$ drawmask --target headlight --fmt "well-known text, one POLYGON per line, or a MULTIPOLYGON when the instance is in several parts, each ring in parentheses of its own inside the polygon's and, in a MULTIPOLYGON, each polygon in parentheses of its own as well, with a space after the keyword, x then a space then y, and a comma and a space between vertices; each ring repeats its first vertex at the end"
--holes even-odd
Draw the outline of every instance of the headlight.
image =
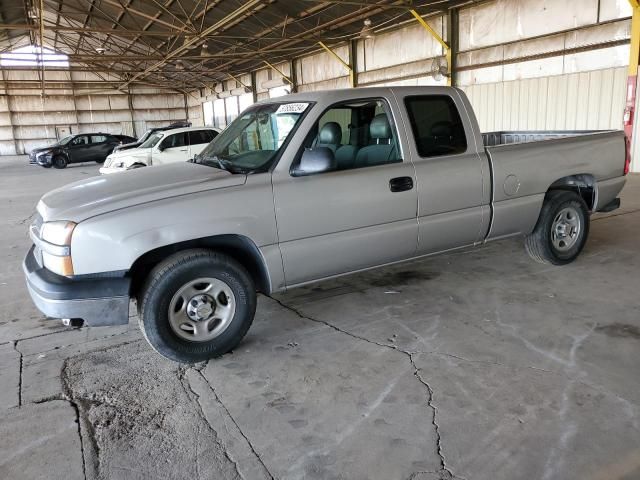
POLYGON ((54 222, 47 222, 42 225, 40 235, 43 240, 49 243, 60 246, 70 246, 72 234, 76 225, 75 223, 66 221, 56 221, 54 222))
POLYGON ((43 223, 40 233, 40 238, 45 242, 52 245, 42 244, 42 258, 44 266, 51 271, 60 275, 69 276, 74 274, 72 259, 70 253, 70 247, 72 235, 76 225, 75 223, 66 221, 56 221, 43 223))

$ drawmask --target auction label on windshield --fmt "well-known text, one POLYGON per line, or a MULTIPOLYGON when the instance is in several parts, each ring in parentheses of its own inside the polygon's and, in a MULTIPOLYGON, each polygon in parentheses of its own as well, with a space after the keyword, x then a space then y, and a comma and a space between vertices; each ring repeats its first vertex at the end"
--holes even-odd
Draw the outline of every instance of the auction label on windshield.
POLYGON ((290 103, 286 104, 281 104, 275 113, 278 114, 290 114, 301 113, 305 111, 309 104, 310 103, 290 103))

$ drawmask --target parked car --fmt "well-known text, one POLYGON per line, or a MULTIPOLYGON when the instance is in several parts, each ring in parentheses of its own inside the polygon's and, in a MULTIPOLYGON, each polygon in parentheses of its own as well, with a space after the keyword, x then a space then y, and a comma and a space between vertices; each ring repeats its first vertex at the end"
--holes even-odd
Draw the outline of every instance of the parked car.
POLYGON ((113 151, 114 147, 120 143, 120 136, 103 133, 85 133, 66 136, 56 143, 47 147, 40 148, 32 150, 29 157, 29 164, 37 164, 47 168, 53 167, 59 169, 64 168, 71 163, 92 162, 103 163, 108 155, 113 151))
POLYGON ((146 131, 140 139, 133 139, 128 142, 123 142, 123 144, 115 147, 114 152, 140 147, 139 146, 143 143, 149 138, 149 136, 158 131, 164 131, 173 129, 178 128, 186 128, 192 126, 191 122, 185 121, 179 121, 164 127, 160 127, 152 128, 146 131))
POLYGON ((357 89, 302 93, 257 103, 242 113, 192 163, 182 162, 121 175, 77 182, 45 194, 37 205, 37 217, 30 231, 34 243, 23 263, 28 287, 36 306, 49 317, 83 319, 87 325, 127 324, 130 299, 136 299, 140 325, 153 349, 178 362, 196 362, 221 355, 237 346, 251 325, 256 307, 256 291, 271 294, 341 275, 514 236, 524 236, 526 249, 534 260, 559 266, 574 261, 587 241, 591 212, 615 210, 629 167, 629 154, 622 131, 582 132, 495 132, 482 135, 469 101, 462 91, 451 87, 398 87, 357 89))
POLYGON ((220 130, 213 127, 189 127, 155 132, 143 143, 137 148, 113 153, 108 156, 103 166, 98 170, 102 174, 109 174, 142 167, 177 162, 184 162, 192 158, 203 150, 218 134, 220 130))
POLYGON ((130 144, 131 142, 135 142, 138 140, 134 137, 128 136, 129 135, 114 134, 113 136, 117 138, 118 139, 120 143, 114 147, 114 150, 126 144, 130 144))

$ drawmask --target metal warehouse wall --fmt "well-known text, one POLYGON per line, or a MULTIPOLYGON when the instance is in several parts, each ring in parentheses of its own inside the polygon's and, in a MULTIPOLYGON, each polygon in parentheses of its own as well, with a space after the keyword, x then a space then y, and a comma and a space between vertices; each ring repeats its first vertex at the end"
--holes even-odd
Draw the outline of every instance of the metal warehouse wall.
MULTIPOLYGON (((43 99, 38 89, 19 88, 21 80, 37 79, 37 73, 6 70, 2 72, 7 89, 0 89, 0 155, 28 154, 32 149, 54 143, 57 139, 56 127, 68 127, 72 133, 95 132, 134 134, 141 135, 146 128, 168 124, 172 121, 187 118, 184 95, 149 89, 132 91, 130 95, 114 92, 79 93, 68 87, 72 85, 68 72, 46 71, 46 81, 58 88, 46 90, 48 95, 43 99)), ((99 77, 88 74, 74 74, 73 83, 100 81, 99 77)))
POLYGON ((509 130, 540 130, 621 129, 622 125, 627 77, 627 67, 609 69, 555 76, 474 85, 463 88, 473 105, 482 131, 509 130))
MULTIPOLYGON (((626 83, 626 67, 629 58, 630 8, 627 0, 582 0, 578 2, 552 2, 537 0, 497 0, 459 10, 456 84, 468 93, 483 130, 512 129, 621 129, 626 83)), ((414 19, 399 25, 377 26, 374 38, 357 40, 354 48, 346 43, 331 46, 336 54, 346 62, 355 65, 358 86, 389 85, 425 85, 444 84, 445 80, 436 81, 431 74, 433 59, 443 55, 442 47, 414 19)), ((319 49, 318 53, 276 65, 277 69, 294 80, 299 91, 349 87, 348 69, 330 54, 319 49)), ((238 98, 217 99, 215 92, 208 91, 198 99, 190 99, 190 113, 202 119, 203 123, 225 126, 238 113, 238 98), (197 108, 202 101, 208 103, 207 108, 197 108)), ((292 87, 275 71, 267 67, 247 76, 243 83, 250 84, 255 79, 258 100, 279 95, 292 87)), ((447 17, 438 16, 426 19, 432 28, 446 39, 447 17)), ((219 88, 227 95, 240 85, 231 80, 219 88)))

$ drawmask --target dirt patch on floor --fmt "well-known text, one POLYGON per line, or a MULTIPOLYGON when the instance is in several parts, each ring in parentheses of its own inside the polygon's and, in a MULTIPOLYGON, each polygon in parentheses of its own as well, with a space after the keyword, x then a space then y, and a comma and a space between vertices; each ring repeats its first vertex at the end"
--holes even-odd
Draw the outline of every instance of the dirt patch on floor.
POLYGON ((603 333, 608 336, 612 337, 625 338, 640 339, 640 328, 634 325, 618 323, 611 323, 613 324, 602 325, 595 328, 595 331, 603 333))
POLYGON ((63 380, 65 392, 77 406, 82 423, 83 447, 88 478, 202 478, 233 479, 240 478, 236 466, 218 440, 218 435, 205 420, 196 397, 184 375, 184 368, 165 360, 154 352, 144 342, 140 341, 78 356, 68 360, 63 371, 63 380))

